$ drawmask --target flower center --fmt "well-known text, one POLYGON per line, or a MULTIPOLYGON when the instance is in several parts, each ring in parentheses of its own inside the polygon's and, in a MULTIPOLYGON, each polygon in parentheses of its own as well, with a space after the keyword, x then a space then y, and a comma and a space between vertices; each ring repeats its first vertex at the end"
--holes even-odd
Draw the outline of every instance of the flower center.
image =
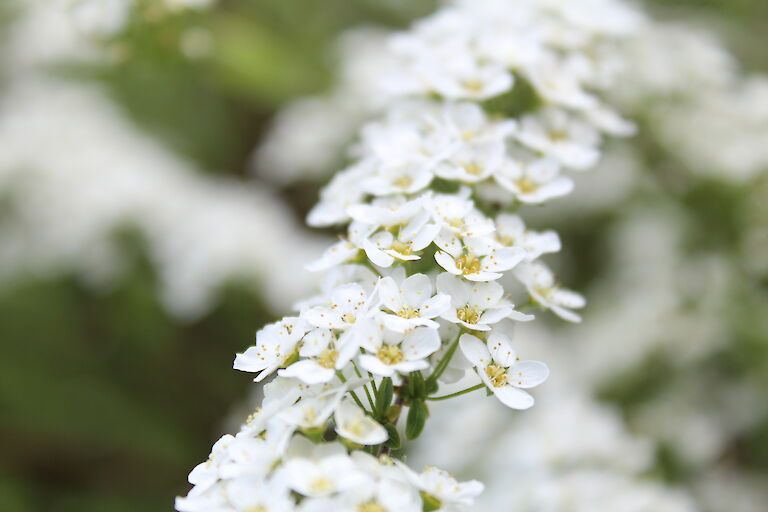
POLYGON ((412 307, 404 306, 397 314, 397 316, 407 319, 418 318, 420 317, 420 313, 418 309, 410 308, 412 307))
POLYGON ((311 483, 310 487, 314 492, 319 493, 326 493, 330 492, 334 490, 334 486, 333 482, 329 479, 325 477, 319 477, 314 479, 311 483))
POLYGON ((360 504, 357 508, 357 512, 387 512, 384 508, 375 501, 368 501, 360 504))
POLYGON ((355 323, 356 319, 355 315, 351 313, 345 313, 341 315, 342 320, 345 322, 350 324, 355 323))
POLYGON ((468 324, 477 324, 480 318, 480 314, 477 310, 473 309, 468 306, 466 306, 457 310, 457 315, 458 319, 468 324))
POLYGON ((456 259, 456 264, 459 270, 465 275, 478 273, 481 269, 481 264, 475 255, 469 253, 463 255, 456 259))
POLYGON ((388 365, 393 365, 401 362, 405 358, 400 348, 396 345, 392 345, 384 344, 379 350, 376 354, 379 360, 388 365))
POLYGON ((502 235, 497 232, 496 237, 497 241, 503 245, 506 246, 511 246, 514 244, 515 240, 514 236, 508 235, 502 235))
POLYGON ((404 255, 410 255, 412 252, 410 243, 404 243, 396 239, 391 245, 391 249, 395 251, 404 255))
POLYGON ((331 369, 335 367, 336 362, 338 355, 338 351, 331 349, 324 349, 319 355, 318 360, 318 364, 324 368, 331 369))
POLYGON ((486 374, 494 387, 501 387, 507 384, 508 378, 505 368, 502 367, 494 363, 490 363, 485 369, 486 374))
POLYGON ((522 193, 532 193, 538 189, 538 185, 534 181, 527 177, 525 177, 520 179, 515 182, 518 187, 522 193))
POLYGON ((548 135, 549 139, 553 142, 557 142, 562 141, 568 138, 568 133, 563 130, 552 130, 548 135))
POLYGON ((482 167, 475 162, 472 162, 464 166, 465 171, 470 174, 476 176, 480 175, 482 172, 482 167))
POLYGON ((448 222, 449 225, 454 228, 461 228, 464 224, 464 222, 462 218, 456 217, 457 218, 450 219, 448 222))
POLYGON ((413 178, 408 175, 400 175, 395 179, 393 184, 398 188, 405 189, 409 188, 413 183, 413 178))
POLYGON ((261 505, 257 505, 255 506, 248 507, 243 511, 246 512, 268 512, 267 508, 261 505))
POLYGON ((463 87, 469 91, 477 93, 483 91, 484 85, 482 81, 475 79, 469 79, 462 82, 463 87))

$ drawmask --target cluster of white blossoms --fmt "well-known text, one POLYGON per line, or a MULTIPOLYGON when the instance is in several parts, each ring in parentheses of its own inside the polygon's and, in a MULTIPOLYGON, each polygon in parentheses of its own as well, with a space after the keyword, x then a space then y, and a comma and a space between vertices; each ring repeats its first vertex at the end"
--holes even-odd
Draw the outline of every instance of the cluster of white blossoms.
POLYGON ((528 390, 547 380, 549 369, 543 362, 523 359, 512 346, 512 325, 534 319, 525 309, 549 310, 567 321, 578 322, 584 297, 561 286, 540 256, 561 250, 556 232, 528 229, 520 206, 540 205, 572 191, 571 171, 585 171, 597 163, 603 134, 630 134, 633 128, 599 99, 621 65, 613 47, 640 21, 635 12, 613 1, 552 2, 547 1, 467 0, 454 2, 387 41, 394 64, 380 80, 382 115, 362 127, 351 164, 334 177, 307 218, 310 225, 325 227, 349 224, 345 234, 308 267, 325 275, 321 293, 296 305, 297 313, 258 330, 255 344, 236 356, 234 368, 255 374, 257 383, 273 376, 261 409, 251 417, 236 438, 224 437, 210 460, 192 471, 192 493, 176 502, 179 510, 329 510, 384 511, 407 510, 461 510, 482 490, 480 483, 458 484, 445 473, 430 468, 418 476, 389 457, 402 449, 398 420, 407 409, 404 433, 409 440, 420 436, 430 412, 427 403, 483 390, 511 409, 529 409, 535 402, 528 390), (516 307, 500 282, 508 275, 528 290, 522 306, 516 307), (469 387, 446 395, 441 386, 469 379, 469 387), (397 498, 383 489, 401 485, 397 498), (252 476, 246 485, 239 482, 243 473, 252 476), (306 449, 307 440, 319 448, 306 449))
POLYGON ((387 439, 387 431, 345 397, 347 392, 360 386, 360 381, 343 383, 306 386, 293 379, 278 378, 265 386, 265 395, 262 407, 249 417, 236 436, 224 435, 213 447, 208 460, 195 467, 188 477, 194 486, 187 497, 176 499, 176 509, 183 512, 210 511, 245 512, 252 511, 283 512, 297 510, 311 512, 336 511, 361 512, 443 510, 459 510, 483 491, 483 485, 477 481, 459 482, 446 472, 429 466, 417 474, 399 461, 387 456, 375 457, 366 451, 354 448, 379 443, 387 439), (331 417, 335 425, 334 430, 339 440, 325 442, 325 424, 331 417), (303 435, 293 435, 297 430, 303 435))

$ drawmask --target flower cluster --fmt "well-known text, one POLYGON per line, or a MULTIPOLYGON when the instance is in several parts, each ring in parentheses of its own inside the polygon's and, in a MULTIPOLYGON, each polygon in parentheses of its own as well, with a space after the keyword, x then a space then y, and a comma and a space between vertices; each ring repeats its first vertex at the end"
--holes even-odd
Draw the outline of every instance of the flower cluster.
MULTIPOLYGON (((386 458, 401 448, 398 420, 406 409, 405 438, 418 438, 429 415, 428 401, 441 400, 483 389, 511 409, 529 409, 535 402, 527 390, 545 381, 550 371, 543 362, 523 360, 512 347, 512 325, 534 319, 525 308, 549 310, 566 320, 578 321, 584 298, 561 287, 540 256, 560 250, 560 239, 554 231, 527 228, 523 208, 568 194, 574 186, 567 172, 588 170, 596 162, 603 133, 627 134, 632 128, 598 98, 618 68, 610 43, 635 23, 635 14, 612 1, 577 2, 578 8, 560 2, 475 0, 455 2, 388 41, 396 65, 381 81, 380 89, 388 100, 381 116, 362 127, 351 165, 335 175, 308 216, 309 225, 326 227, 349 224, 345 234, 308 267, 326 274, 321 294, 297 304, 297 312, 259 330, 254 345, 236 356, 234 368, 255 374, 256 382, 278 375, 263 407, 240 432, 255 446, 274 449, 274 457, 258 456, 263 467, 251 497, 301 496, 301 510, 335 510, 354 500, 352 510, 408 510, 411 505, 427 510, 449 510, 469 503, 481 486, 448 484, 447 475, 431 469, 418 478, 398 463, 393 467, 369 457, 345 454, 342 447, 386 458), (298 433, 334 455, 293 459, 291 447, 298 433), (422 492, 402 491, 398 505, 388 503, 377 488, 404 480, 422 492), (528 291, 522 306, 516 307, 502 285, 513 278, 528 291), (476 384, 448 395, 439 388, 467 377, 476 384), (357 484, 360 467, 367 467, 368 484, 357 484)), ((230 470, 215 475, 216 491, 202 487, 193 471, 194 501, 218 500, 230 485, 230 470)), ((180 499, 180 510, 198 510, 180 499)), ((290 505, 290 500, 269 505, 275 509, 290 505)), ((220 466, 214 461, 196 472, 220 466)))
POLYGON ((458 482, 446 472, 429 466, 420 473, 414 472, 398 461, 388 457, 375 457, 358 449, 348 454, 348 449, 355 443, 367 444, 380 442, 387 437, 386 431, 343 396, 347 390, 360 384, 349 382, 345 384, 305 386, 292 379, 279 378, 266 385, 263 407, 248 418, 236 436, 224 435, 213 447, 208 460, 195 467, 188 477, 194 486, 186 498, 177 498, 176 507, 181 512, 212 511, 245 512, 254 510, 276 512, 296 510, 321 512, 329 510, 375 512, 385 511, 420 512, 424 510, 450 510, 470 503, 484 488, 478 481, 458 482), (317 444, 311 442, 324 434, 321 425, 333 415, 339 440, 317 444), (298 429, 305 435, 290 437, 298 429))

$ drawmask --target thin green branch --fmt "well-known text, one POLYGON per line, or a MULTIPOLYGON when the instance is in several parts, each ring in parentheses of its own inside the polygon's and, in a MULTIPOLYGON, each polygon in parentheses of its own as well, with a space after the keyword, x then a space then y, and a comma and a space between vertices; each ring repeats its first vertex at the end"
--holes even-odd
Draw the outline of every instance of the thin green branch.
POLYGON ((446 395, 435 397, 427 397, 427 400, 431 400, 435 401, 444 400, 459 396, 484 388, 485 384, 481 383, 476 385, 457 392, 446 395))

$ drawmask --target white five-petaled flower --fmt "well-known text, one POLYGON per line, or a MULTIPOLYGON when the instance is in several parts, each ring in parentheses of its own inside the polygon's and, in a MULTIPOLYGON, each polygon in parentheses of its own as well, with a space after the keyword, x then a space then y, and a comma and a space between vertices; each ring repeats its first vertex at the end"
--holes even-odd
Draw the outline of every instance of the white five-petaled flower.
POLYGON ((389 276, 382 278, 379 284, 379 294, 383 307, 389 311, 381 315, 381 319, 386 327, 394 331, 403 332, 418 326, 426 326, 437 328, 438 324, 433 319, 442 314, 450 305, 450 297, 444 294, 433 295, 433 285, 431 279, 423 274, 415 274, 405 278, 402 268, 398 271, 389 276))
POLYGON ((402 468, 406 476, 411 483, 437 501, 434 505, 448 509, 452 505, 471 505, 474 499, 482 493, 484 486, 481 482, 474 480, 459 483, 452 475, 445 471, 431 466, 426 466, 421 473, 416 473, 400 461, 394 460, 395 464, 402 468))
POLYGON ((485 216, 475 208, 473 200, 469 199, 471 191, 468 187, 462 187, 457 194, 434 194, 425 205, 432 214, 434 219, 443 229, 461 237, 480 236, 492 233, 495 229, 493 220, 485 216))
POLYGON ((523 389, 535 387, 548 378, 549 370, 545 364, 537 361, 519 361, 507 337, 499 333, 490 333, 487 344, 471 334, 465 333, 460 337, 460 346, 464 355, 475 367, 482 381, 495 395, 501 402, 511 408, 518 409, 527 409, 534 405, 534 398, 523 389))
POLYGON ((597 161, 600 155, 597 147, 600 142, 599 132, 586 122, 569 116, 564 110, 549 108, 532 115, 525 116, 521 121, 519 130, 515 133, 515 137, 524 145, 533 150, 540 152, 556 159, 563 165, 576 170, 584 170, 593 166, 597 161))
POLYGON ((496 220, 496 225, 495 240, 500 244, 504 246, 513 246, 522 248, 525 252, 525 261, 530 262, 536 259, 543 254, 558 252, 561 248, 561 243, 558 234, 554 231, 550 230, 539 232, 527 229, 521 217, 510 214, 500 214, 496 220))
POLYGON ((502 298, 504 291, 502 286, 495 282, 469 282, 444 272, 437 277, 437 288, 439 292, 447 294, 451 297, 451 306, 441 317, 451 322, 459 324, 468 329, 482 331, 490 330, 492 325, 507 317, 524 321, 531 320, 533 316, 524 314, 513 309, 513 305, 502 298))
POLYGON ((248 372, 258 372, 255 381, 259 382, 286 363, 289 358, 295 354, 297 344, 312 327, 300 317, 286 317, 280 321, 266 326, 257 332, 255 345, 248 348, 245 352, 237 354, 233 365, 235 369, 248 372))
POLYGON ((376 375, 387 377, 395 377, 397 373, 406 374, 411 372, 428 368, 430 363, 425 359, 440 348, 441 341, 436 328, 425 327, 418 327, 405 334, 385 330, 382 337, 374 343, 364 345, 365 350, 370 352, 359 356, 360 365, 366 370, 376 375))
POLYGON ((324 305, 316 306, 306 310, 302 313, 302 317, 312 326, 333 330, 343 331, 335 345, 338 351, 338 356, 343 360, 348 360, 349 354, 353 354, 362 344, 378 337, 379 326, 373 321, 375 314, 379 311, 376 302, 376 289, 369 293, 360 285, 356 283, 350 283, 339 286, 331 291, 329 301, 324 305))
POLYGON ((355 443, 362 445, 377 445, 385 442, 388 438, 387 430, 375 420, 369 416, 354 403, 350 400, 346 399, 339 404, 334 414, 334 417, 336 425, 335 430, 338 435, 355 443))
POLYGON ((313 459, 298 457, 288 461, 285 465, 284 472, 288 486, 300 494, 310 497, 325 497, 341 491, 353 488, 367 481, 366 476, 358 470, 350 459, 344 454, 328 456, 320 459, 313 459))
POLYGON ((551 270, 541 262, 536 262, 520 264, 514 271, 515 277, 525 285, 532 299, 543 308, 551 310, 562 319, 576 323, 581 321, 581 316, 571 310, 584 307, 586 302, 583 296, 573 291, 561 288, 555 279, 551 270))
POLYGON ((526 251, 522 248, 514 246, 508 247, 499 244, 489 237, 467 237, 461 240, 447 230, 443 230, 434 242, 442 249, 435 254, 435 259, 440 266, 451 274, 463 277, 471 281, 492 281, 502 277, 502 272, 509 270, 522 261, 526 256, 526 251))
POLYGON ((539 204, 551 199, 569 194, 573 188, 573 182, 570 178, 560 175, 560 166, 554 159, 524 156, 519 158, 507 158, 499 168, 494 177, 497 183, 502 187, 513 194, 516 199, 523 203, 539 204))
POLYGON ((276 482, 265 483, 259 479, 243 477, 228 481, 223 486, 227 501, 235 512, 293 512, 295 506, 286 487, 276 482))
POLYGON ((440 229, 439 225, 430 221, 430 214, 425 210, 421 210, 405 225, 399 226, 394 233, 390 230, 380 230, 364 239, 361 245, 370 261, 381 267, 389 267, 397 260, 408 261, 420 259, 419 252, 431 244, 440 229))
POLYGON ((354 350, 341 350, 337 347, 335 335, 332 330, 324 328, 315 328, 304 336, 299 354, 302 359, 277 372, 279 376, 297 378, 307 384, 311 385, 330 381, 335 376, 335 371, 344 368, 354 355, 354 350))

